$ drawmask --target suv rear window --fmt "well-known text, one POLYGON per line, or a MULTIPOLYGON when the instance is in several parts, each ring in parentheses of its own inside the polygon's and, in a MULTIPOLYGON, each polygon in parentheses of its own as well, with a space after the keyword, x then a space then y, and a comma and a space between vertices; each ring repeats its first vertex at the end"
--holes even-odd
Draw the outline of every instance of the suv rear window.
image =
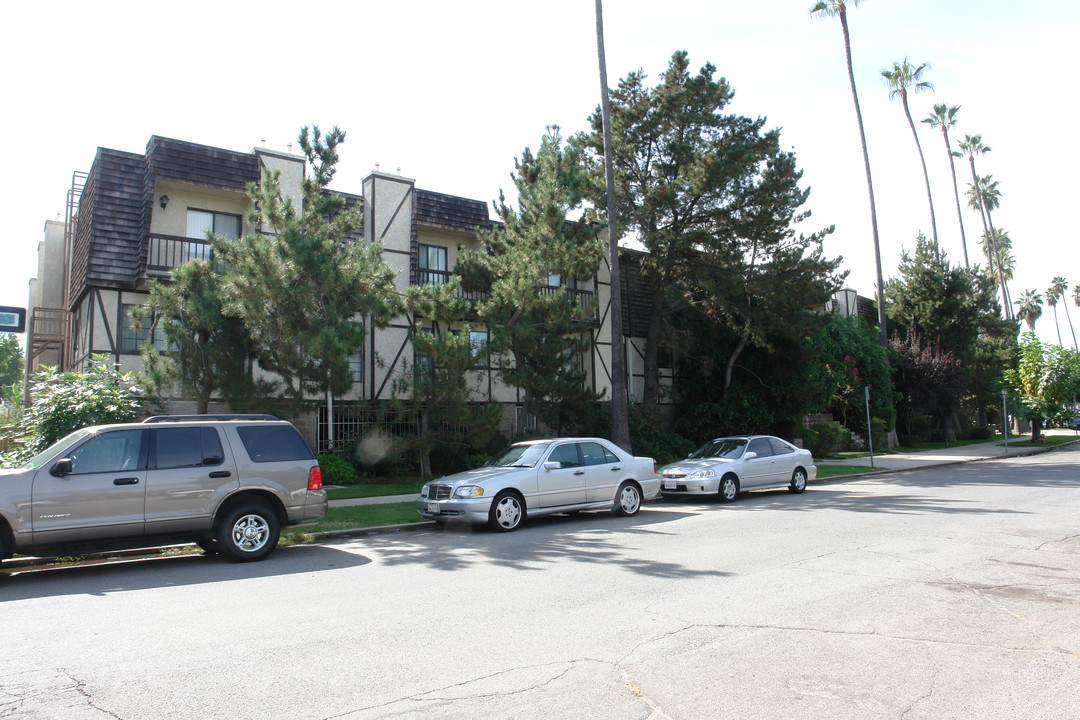
POLYGON ((291 426, 272 426, 238 427, 237 432, 251 460, 256 463, 315 459, 303 437, 291 426))

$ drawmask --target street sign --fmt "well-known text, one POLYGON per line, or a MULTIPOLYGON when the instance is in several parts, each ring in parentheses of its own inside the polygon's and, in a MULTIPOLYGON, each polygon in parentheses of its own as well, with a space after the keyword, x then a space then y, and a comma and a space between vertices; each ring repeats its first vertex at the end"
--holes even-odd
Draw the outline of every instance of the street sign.
POLYGON ((25 332, 25 324, 26 312, 25 308, 12 307, 6 306, 0 306, 0 332, 22 333, 25 332))

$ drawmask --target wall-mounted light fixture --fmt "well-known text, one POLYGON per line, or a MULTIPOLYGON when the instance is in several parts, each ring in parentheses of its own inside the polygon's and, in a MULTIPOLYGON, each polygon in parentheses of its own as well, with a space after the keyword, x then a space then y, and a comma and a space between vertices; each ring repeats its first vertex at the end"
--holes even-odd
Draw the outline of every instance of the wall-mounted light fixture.
POLYGON ((159 201, 160 206, 164 211, 169 201, 169 197, 164 194, 160 196, 159 201))

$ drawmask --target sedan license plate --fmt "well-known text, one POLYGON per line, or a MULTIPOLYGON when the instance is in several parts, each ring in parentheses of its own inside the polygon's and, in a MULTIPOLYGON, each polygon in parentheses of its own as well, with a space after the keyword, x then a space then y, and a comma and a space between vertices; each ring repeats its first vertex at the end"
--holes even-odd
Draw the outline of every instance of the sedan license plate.
POLYGON ((663 489, 674 490, 677 485, 675 480, 663 480, 663 489))
POLYGON ((440 513, 440 506, 438 503, 430 502, 427 505, 427 510, 429 513, 436 514, 440 513))

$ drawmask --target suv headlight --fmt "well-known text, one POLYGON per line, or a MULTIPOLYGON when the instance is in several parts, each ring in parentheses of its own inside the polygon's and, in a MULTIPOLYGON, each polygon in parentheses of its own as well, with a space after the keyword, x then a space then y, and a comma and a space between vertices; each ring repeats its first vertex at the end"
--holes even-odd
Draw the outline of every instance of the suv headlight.
POLYGON ((466 485, 460 487, 455 490, 454 495, 457 498, 469 498, 480 497, 484 495, 484 489, 479 486, 466 485))
POLYGON ((711 477, 715 475, 714 469, 704 469, 696 471, 688 476, 688 479, 698 479, 702 478, 711 477))

